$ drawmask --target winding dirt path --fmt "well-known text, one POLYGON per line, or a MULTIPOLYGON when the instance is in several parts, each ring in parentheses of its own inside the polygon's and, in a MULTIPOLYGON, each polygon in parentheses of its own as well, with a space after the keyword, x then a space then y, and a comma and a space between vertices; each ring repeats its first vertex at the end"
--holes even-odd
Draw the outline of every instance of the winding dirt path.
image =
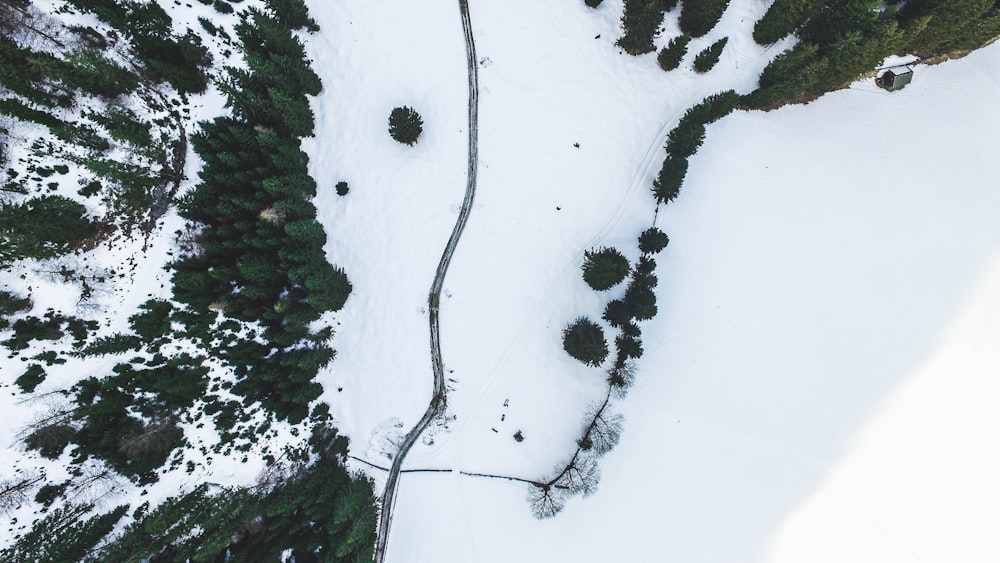
POLYGON ((444 414, 447 402, 444 372, 440 341, 439 307, 442 288, 451 260, 467 223, 475 197, 478 163, 478 73, 476 52, 469 11, 468 0, 458 0, 464 33, 468 73, 468 133, 467 182, 465 196, 458 218, 438 265, 428 298, 429 311, 430 344, 434 382, 434 393, 426 411, 419 421, 405 437, 390 467, 382 500, 382 506, 376 544, 375 563, 384 563, 399 479, 403 461, 419 437, 434 420, 444 414))

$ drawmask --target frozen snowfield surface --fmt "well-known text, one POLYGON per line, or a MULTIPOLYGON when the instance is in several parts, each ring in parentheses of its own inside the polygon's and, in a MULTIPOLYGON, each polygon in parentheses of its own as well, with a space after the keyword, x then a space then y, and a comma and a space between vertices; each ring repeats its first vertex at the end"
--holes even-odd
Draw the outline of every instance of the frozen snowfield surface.
MULTIPOLYGON (((442 473, 403 475, 387 558, 394 562, 546 561, 821 562, 995 561, 1000 559, 997 429, 1000 425, 1000 198, 993 157, 1000 138, 1000 44, 960 60, 917 69, 913 84, 892 95, 865 81, 809 104, 766 113, 737 113, 710 127, 706 144, 694 158, 681 197, 656 217, 672 243, 657 260, 659 317, 644 325, 644 355, 635 389, 613 408, 626 416, 623 440, 601 463, 603 478, 597 493, 544 522, 530 516, 522 484, 442 473)), ((479 196, 441 296, 443 352, 451 383, 448 421, 411 452, 406 465, 543 478, 572 452, 585 407, 603 394, 603 372, 578 365, 561 351, 560 330, 579 314, 596 318, 618 289, 596 295, 578 277, 582 252, 606 244, 635 257, 635 236, 654 219, 648 187, 662 157, 663 137, 686 107, 719 90, 750 91, 762 66, 781 49, 755 46, 748 31, 766 7, 752 0, 734 0, 716 31, 691 43, 686 67, 664 74, 651 54, 633 59, 614 48, 622 2, 607 0, 596 12, 574 3, 471 2, 481 77, 479 196), (717 69, 700 77, 687 68, 694 53, 726 34, 732 38, 717 69)), ((336 316, 338 357, 322 377, 333 412, 357 456, 387 466, 393 444, 419 417, 432 393, 426 310, 427 290, 464 193, 466 72, 458 10, 454 2, 383 5, 355 0, 330 4, 316 0, 310 6, 323 31, 306 39, 326 89, 316 101, 317 135, 306 147, 322 191, 317 203, 330 235, 329 255, 356 283, 347 307, 336 316), (397 105, 411 105, 425 117, 425 136, 413 149, 397 144, 384 132, 387 115, 397 105), (341 199, 332 189, 337 180, 350 181, 351 192, 341 199)), ((668 16, 659 45, 676 35, 675 14, 668 16)))

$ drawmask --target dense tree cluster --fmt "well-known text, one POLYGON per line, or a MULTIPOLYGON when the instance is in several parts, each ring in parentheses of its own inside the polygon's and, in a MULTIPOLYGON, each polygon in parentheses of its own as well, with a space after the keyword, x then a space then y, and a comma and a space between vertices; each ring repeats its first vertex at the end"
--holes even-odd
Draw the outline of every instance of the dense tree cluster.
POLYGON ((726 91, 706 98, 698 104, 688 109, 675 128, 669 133, 666 148, 667 155, 653 185, 653 193, 658 202, 665 203, 671 201, 678 195, 688 167, 687 159, 695 153, 704 141, 706 126, 723 117, 732 111, 740 100, 740 96, 733 91, 726 91))
POLYGON ((94 13, 97 17, 123 34, 128 38, 136 54, 154 76, 167 81, 180 92, 202 92, 209 83, 205 68, 212 62, 207 49, 202 43, 199 36, 190 30, 184 35, 175 35, 172 30, 172 20, 157 2, 142 2, 135 0, 69 0, 75 7, 94 13))
POLYGON ((192 143, 205 162, 198 187, 182 204, 182 215, 204 227, 198 239, 199 252, 174 264, 175 295, 196 317, 187 322, 206 328, 217 310, 237 320, 261 322, 265 344, 250 340, 218 350, 242 378, 235 389, 251 401, 258 400, 280 416, 299 421, 308 414, 307 405, 321 394, 321 387, 312 380, 318 370, 334 356, 324 343, 330 332, 311 333, 308 325, 326 311, 341 309, 352 288, 344 272, 328 263, 323 248, 327 237, 310 200, 316 195, 316 184, 308 174, 306 155, 301 151, 299 137, 313 133, 313 117, 306 96, 317 94, 322 85, 307 63, 302 45, 288 27, 258 11, 250 10, 248 19, 236 28, 245 47, 248 69, 230 68, 221 89, 227 94, 234 116, 204 124, 192 143))
POLYGON ((127 512, 126 505, 88 519, 92 505, 69 505, 52 511, 0 555, 6 561, 73 561, 111 563, 138 561, 216 561, 231 560, 280 561, 285 560, 347 562, 371 560, 377 519, 372 482, 351 476, 342 465, 348 443, 332 428, 321 425, 315 428, 308 449, 290 449, 265 482, 255 487, 220 488, 201 485, 190 492, 167 500, 150 511, 147 504, 135 511, 135 520, 110 542, 103 540, 127 512))
POLYGON ((774 41, 784 33, 794 32, 799 39, 798 45, 773 60, 761 75, 759 89, 744 97, 743 104, 755 108, 771 108, 784 104, 811 100, 828 91, 842 87, 860 75, 875 68, 888 54, 916 53, 926 57, 974 49, 1000 35, 1000 7, 992 0, 963 0, 958 3, 939 0, 915 0, 905 3, 901 9, 891 5, 883 11, 879 0, 838 0, 830 2, 787 1, 778 0, 758 25, 755 36, 760 43, 774 41))
POLYGON ((70 199, 61 196, 45 195, 18 203, 0 203, 0 263, 26 258, 48 258, 65 254, 73 250, 74 245, 96 233, 97 227, 87 216, 85 207, 70 199))

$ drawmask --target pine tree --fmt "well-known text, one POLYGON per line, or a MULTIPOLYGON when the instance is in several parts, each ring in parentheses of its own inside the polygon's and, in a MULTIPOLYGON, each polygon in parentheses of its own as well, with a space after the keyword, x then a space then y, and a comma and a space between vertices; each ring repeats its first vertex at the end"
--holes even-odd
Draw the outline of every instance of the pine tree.
POLYGON ((655 49, 653 42, 663 18, 662 0, 625 0, 624 9, 621 23, 623 31, 623 35, 617 42, 628 54, 635 55, 651 52, 655 49))
POLYGON ((422 118, 413 108, 406 106, 394 108, 390 114, 389 119, 389 132, 391 137, 395 140, 401 143, 412 146, 417 142, 422 132, 422 118))
POLYGON ((681 14, 679 24, 682 31, 694 37, 700 37, 708 33, 720 19, 729 3, 729 0, 687 0, 682 3, 681 14))
POLYGON ((728 41, 728 37, 724 37, 702 51, 695 57, 693 66, 696 72, 701 73, 705 73, 709 71, 717 64, 728 41))
POLYGON ((669 245, 669 237, 662 231, 655 227, 650 227, 640 235, 638 241, 640 251, 644 254, 657 254, 669 245))
POLYGON ((678 195, 687 171, 688 164, 686 158, 678 157, 669 154, 665 159, 658 175, 653 184, 653 193, 658 202, 663 203, 667 203, 675 199, 678 195))
POLYGON ((630 269, 629 262, 621 252, 613 248, 602 248, 595 251, 586 251, 582 268, 584 281, 593 289, 597 291, 607 290, 623 281, 628 274, 630 269))
POLYGON ((603 363, 609 352, 603 331, 599 325, 584 317, 580 317, 563 330, 563 348, 569 355, 587 365, 597 367, 603 363))
POLYGON ((662 48, 658 55, 657 60, 661 68, 665 71, 670 71, 677 68, 687 51, 688 45, 692 37, 686 33, 679 36, 672 38, 666 47, 662 48))

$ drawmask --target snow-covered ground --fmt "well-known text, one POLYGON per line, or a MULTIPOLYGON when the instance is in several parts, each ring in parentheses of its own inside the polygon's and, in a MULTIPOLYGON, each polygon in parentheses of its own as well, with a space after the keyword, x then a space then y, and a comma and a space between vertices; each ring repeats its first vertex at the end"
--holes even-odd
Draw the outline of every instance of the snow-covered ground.
MULTIPOLYGON (((621 445, 602 460, 603 482, 593 498, 571 501, 562 515, 540 523, 529 514, 523 485, 444 473, 403 476, 389 548, 390 561, 993 561, 1000 557, 997 541, 1000 457, 993 444, 1000 330, 1000 200, 990 157, 1000 139, 1000 111, 993 102, 1000 91, 1000 45, 958 61, 917 69, 913 85, 890 95, 866 81, 813 103, 769 113, 738 113, 711 127, 681 194, 656 220, 673 240, 658 262, 660 315, 646 326, 638 385, 615 409, 627 417, 621 445)), ((579 314, 596 317, 615 290, 598 296, 578 278, 581 254, 594 245, 612 245, 635 257, 635 236, 653 220, 650 180, 658 167, 664 135, 687 106, 718 90, 749 91, 759 70, 781 48, 763 49, 749 41, 749 29, 767 6, 735 0, 716 32, 693 42, 687 59, 725 33, 732 37, 718 68, 701 77, 686 68, 663 74, 652 55, 630 58, 614 48, 621 2, 608 0, 596 12, 576 3, 471 2, 480 62, 480 179, 477 203, 445 284, 442 306, 443 355, 451 381, 448 426, 412 452, 407 465, 541 478, 572 452, 585 406, 602 395, 602 373, 575 363, 560 350, 559 330, 579 314)), ((465 168, 465 72, 457 4, 448 1, 382 9, 369 1, 332 4, 310 2, 323 32, 307 39, 326 89, 316 103, 318 136, 306 146, 322 191, 318 203, 330 235, 329 254, 355 281, 355 292, 338 318, 337 358, 324 376, 327 396, 355 454, 385 465, 393 436, 408 431, 425 407, 432 388, 425 306, 433 272, 461 202, 465 168), (425 118, 425 137, 413 149, 394 143, 385 132, 385 119, 396 105, 413 105, 425 118), (339 179, 352 185, 344 199, 332 194, 339 179)), ((658 43, 677 33, 673 13, 658 43)))
POLYGON ((831 561, 996 561, 1000 556, 997 538, 1000 458, 995 441, 1000 363, 1000 202, 991 155, 1000 139, 1000 111, 992 102, 1000 91, 1000 45, 961 60, 919 70, 912 86, 890 95, 865 82, 802 107, 730 116, 710 129, 708 143, 695 158, 683 195, 659 219, 673 240, 660 262, 660 316, 646 327, 647 350, 635 389, 621 406, 627 422, 621 445, 603 460, 603 482, 593 498, 572 503, 553 521, 536 522, 527 511, 520 485, 450 475, 407 474, 401 486, 390 549, 392 561, 831 561))

